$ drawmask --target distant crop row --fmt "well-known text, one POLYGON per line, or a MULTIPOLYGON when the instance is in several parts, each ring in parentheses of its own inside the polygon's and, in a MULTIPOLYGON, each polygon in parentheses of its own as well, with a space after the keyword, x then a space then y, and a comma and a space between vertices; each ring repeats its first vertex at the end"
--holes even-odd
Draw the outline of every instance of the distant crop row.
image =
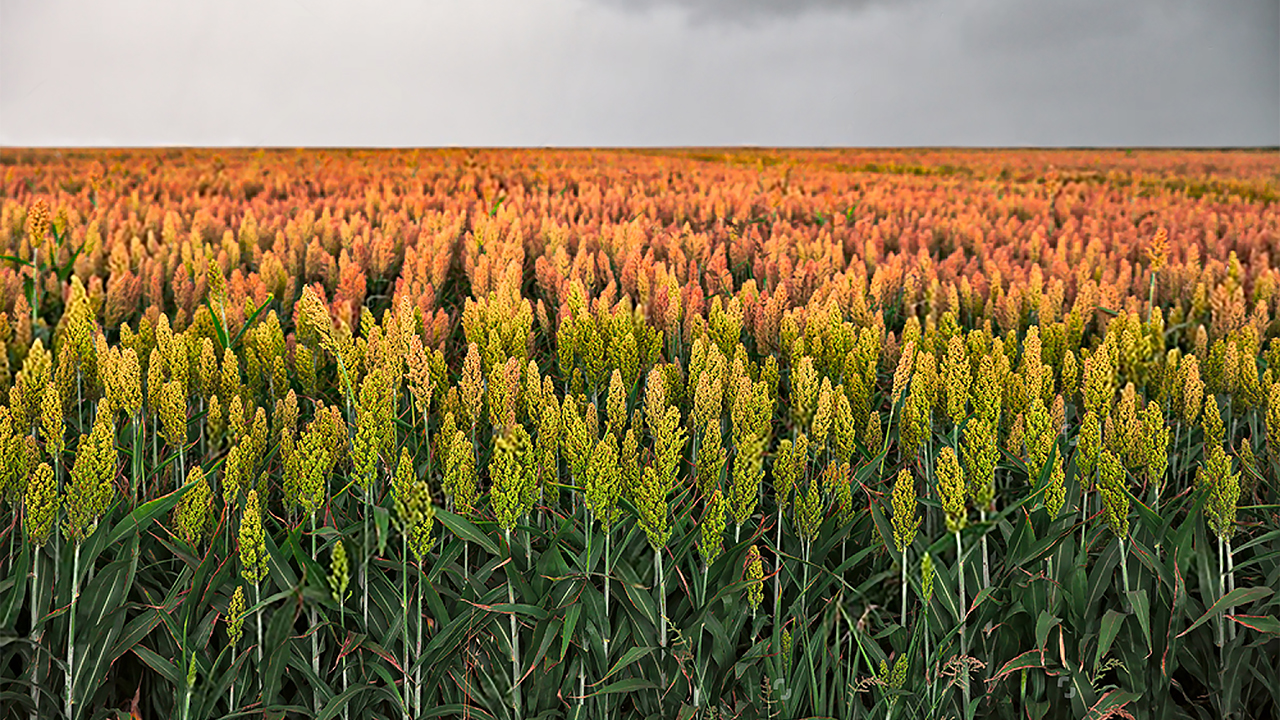
POLYGON ((1280 222, 1275 193, 1280 161, 1261 153, 841 151, 4 152, 0 153, 0 493, 7 523, 0 533, 0 715, 23 717, 473 717, 478 718, 1269 717, 1280 705, 1280 222))

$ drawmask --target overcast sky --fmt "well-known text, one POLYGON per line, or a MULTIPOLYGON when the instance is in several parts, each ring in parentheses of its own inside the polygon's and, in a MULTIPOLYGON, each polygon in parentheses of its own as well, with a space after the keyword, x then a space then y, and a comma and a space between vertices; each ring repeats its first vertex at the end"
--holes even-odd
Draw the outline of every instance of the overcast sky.
POLYGON ((0 145, 356 145, 367 146, 510 145, 1280 145, 1280 0, 368 0, 70 1, 0 0, 0 145))

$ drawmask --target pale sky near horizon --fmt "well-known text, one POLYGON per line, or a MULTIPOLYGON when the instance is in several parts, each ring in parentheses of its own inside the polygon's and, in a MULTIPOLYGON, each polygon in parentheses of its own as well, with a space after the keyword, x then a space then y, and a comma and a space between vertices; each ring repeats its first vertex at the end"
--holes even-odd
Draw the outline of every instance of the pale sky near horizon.
POLYGON ((559 146, 703 145, 1280 146, 1280 0, 474 0, 365 0, 273 0, 68 2, 64 0, 0 0, 0 145, 559 146))

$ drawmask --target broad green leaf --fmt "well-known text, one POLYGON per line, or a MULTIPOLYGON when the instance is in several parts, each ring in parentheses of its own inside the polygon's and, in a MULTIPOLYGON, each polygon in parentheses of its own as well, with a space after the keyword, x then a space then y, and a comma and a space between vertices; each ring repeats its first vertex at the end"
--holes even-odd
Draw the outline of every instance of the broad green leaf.
POLYGON ((1218 600, 1202 615, 1177 637, 1183 637, 1230 606, 1245 605, 1269 597, 1274 592, 1271 588, 1259 587, 1251 587, 1249 588, 1238 588, 1228 593, 1218 600))
POLYGON ((1139 622, 1149 654, 1152 649, 1151 645, 1149 600, 1145 588, 1128 592, 1128 597, 1131 607, 1139 622))
POLYGON ((1102 619, 1097 651, 1095 655, 1094 667, 1096 672, 1103 658, 1107 653, 1122 624, 1125 615, 1114 610, 1108 610, 1102 619))
POLYGON ((16 562, 8 571, 4 583, 8 585, 7 591, 3 596, 3 600, 0 604, 0 628, 12 632, 25 600, 28 584, 27 577, 30 572, 33 554, 29 543, 21 541, 16 562))
POLYGON ((625 679, 612 683, 594 692, 591 692, 586 695, 587 698, 612 694, 636 692, 642 690, 647 690, 658 689, 659 686, 651 681, 643 678, 625 678, 625 679))
POLYGON ((491 555, 502 555, 501 551, 492 538, 482 532, 468 520, 445 510, 437 508, 436 513, 436 518, 458 537, 473 544, 478 545, 491 555))
POLYGON ((1044 667, 1044 657, 1042 652, 1038 650, 1032 650, 1021 654, 1007 662, 992 678, 996 679, 1004 677, 1012 673, 1026 669, 1044 667))
POLYGON ((560 661, 563 662, 566 653, 573 639, 573 635, 582 609, 581 605, 575 604, 569 607, 566 612, 566 617, 563 628, 560 655, 560 661))
POLYGON ((1261 633, 1276 635, 1280 635, 1280 621, 1273 616, 1226 615, 1225 617, 1244 626, 1261 633))
POLYGON ((647 656, 656 650, 656 647, 648 646, 636 646, 628 649, 619 659, 614 665, 601 679, 602 681, 607 679, 626 667, 647 656))
POLYGON ((1119 690, 1107 691, 1089 710, 1085 720, 1101 719, 1121 714, 1125 705, 1138 699, 1140 695, 1119 690))
POLYGON ((1050 631, 1061 622, 1059 618, 1050 614, 1046 611, 1042 611, 1037 619, 1036 628, 1036 637, 1037 647, 1043 650, 1050 631))

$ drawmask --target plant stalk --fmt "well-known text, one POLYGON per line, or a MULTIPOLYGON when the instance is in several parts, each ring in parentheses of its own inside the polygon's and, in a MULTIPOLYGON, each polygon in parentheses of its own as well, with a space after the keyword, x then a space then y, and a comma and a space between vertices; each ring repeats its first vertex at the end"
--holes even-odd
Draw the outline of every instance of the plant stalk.
MULTIPOLYGON (((515 717, 519 720, 521 716, 521 706, 519 684, 520 675, 519 640, 517 633, 517 623, 514 610, 511 610, 510 617, 511 658, 512 668, 512 706, 515 717)), ((508 603, 514 605, 514 591, 512 583, 508 580, 507 585, 508 603)), ((505 533, 508 549, 509 559, 514 562, 511 551, 511 545, 510 530, 506 528, 505 533)))
POLYGON ((1118 538, 1120 544, 1121 556, 1121 564, 1124 587, 1126 598, 1125 607, 1128 607, 1127 597, 1131 590, 1127 565, 1127 549, 1123 538, 1118 538))
POLYGON ((408 529, 406 527, 402 533, 402 574, 401 578, 402 606, 403 610, 402 621, 404 655, 403 672, 403 694, 404 716, 406 720, 410 717, 409 704, 409 690, 410 686, 409 673, 410 662, 409 651, 409 631, 408 624, 409 608, 407 591, 408 583, 408 565, 407 558, 408 554, 407 533, 408 529))
MULTIPOLYGON (((1224 557, 1224 544, 1223 539, 1219 536, 1218 543, 1219 599, 1226 595, 1226 587, 1224 557)), ((1218 633, 1218 641, 1221 650, 1225 644, 1225 632, 1223 612, 1219 611, 1217 619, 1218 633)))
POLYGON ((664 651, 667 645, 667 622, 665 589, 664 585, 662 555, 660 550, 655 550, 655 566, 657 585, 659 596, 659 620, 660 630, 659 634, 660 646, 664 651))
MULTIPOLYGON (((422 655, 422 621, 423 617, 422 608, 423 596, 422 583, 423 579, 421 566, 418 567, 416 587, 417 597, 417 611, 415 620, 416 630, 416 655, 419 660, 422 655)), ((421 697, 422 693, 421 664, 415 666, 414 710, 416 716, 421 714, 421 697)))
MULTIPOLYGON (((589 508, 584 500, 583 506, 585 543, 585 558, 583 563, 584 581, 584 587, 590 584, 590 576, 592 567, 591 558, 592 530, 592 523, 589 508)), ((585 701, 585 663, 586 654, 584 651, 583 660, 579 665, 579 714, 585 701)))
MULTIPOLYGON (((255 609, 255 626, 257 637, 257 659, 260 670, 263 660, 262 621, 261 608, 259 607, 255 609)), ((255 605, 260 605, 261 601, 260 596, 260 583, 255 580, 254 587, 255 605)))
POLYGON ((778 499, 776 539, 775 552, 776 563, 775 572, 775 611, 774 616, 775 638, 777 635, 777 630, 781 625, 782 553, 782 538, 783 516, 782 510, 785 499, 778 499))
POLYGON ((368 491, 364 493, 364 516, 363 521, 364 529, 363 546, 364 550, 361 561, 362 611, 363 627, 368 627, 368 565, 371 552, 370 541, 370 529, 371 501, 369 496, 372 490, 371 485, 368 491))
POLYGON ((605 564, 604 587, 604 622, 605 630, 603 640, 603 646, 606 665, 608 660, 610 637, 610 551, 610 534, 609 529, 605 528, 605 541, 604 560, 605 564))
POLYGON ((39 657, 43 632, 37 630, 37 596, 39 584, 40 551, 41 546, 36 545, 33 549, 33 572, 31 580, 30 618, 31 622, 31 630, 30 637, 33 649, 33 658, 31 675, 32 683, 30 692, 32 700, 32 720, 36 720, 39 716, 39 657))
MULTIPOLYGON (((1225 552, 1227 568, 1227 592, 1233 592, 1235 588, 1234 581, 1234 569, 1233 556, 1230 539, 1225 539, 1225 552)), ((1234 623, 1228 625, 1229 631, 1230 639, 1234 640, 1236 635, 1236 628, 1234 623)), ((1227 609, 1228 614, 1235 615, 1236 611, 1235 605, 1227 609)))
MULTIPOLYGON (((319 677, 319 653, 316 611, 313 603, 309 610, 309 621, 311 640, 312 666, 313 672, 319 677)), ((316 524, 314 511, 311 515, 311 542, 312 558, 318 561, 316 537, 316 524)), ((318 709, 318 692, 313 690, 313 703, 318 709)))
POLYGON ((900 571, 901 586, 901 623, 902 627, 906 628, 907 600, 907 584, 906 575, 907 551, 904 547, 900 564, 901 572, 900 571))
POLYGON ((72 590, 70 599, 66 681, 66 715, 68 719, 74 718, 73 709, 74 699, 73 692, 74 670, 74 654, 75 632, 76 609, 78 598, 78 590, 80 550, 80 542, 74 542, 73 560, 72 590))
POLYGON ((986 510, 980 510, 980 518, 984 527, 981 539, 983 582, 984 587, 990 587, 991 583, 990 576, 990 570, 988 548, 987 530, 985 526, 987 519, 986 510))
POLYGON ((968 709, 970 702, 970 690, 968 678, 967 653, 967 636, 966 632, 967 612, 962 544, 960 533, 956 531, 955 536, 957 551, 957 572, 958 597, 959 601, 958 610, 960 621, 959 635, 960 639, 962 662, 959 679, 962 684, 963 702, 961 717, 967 716, 968 709))

